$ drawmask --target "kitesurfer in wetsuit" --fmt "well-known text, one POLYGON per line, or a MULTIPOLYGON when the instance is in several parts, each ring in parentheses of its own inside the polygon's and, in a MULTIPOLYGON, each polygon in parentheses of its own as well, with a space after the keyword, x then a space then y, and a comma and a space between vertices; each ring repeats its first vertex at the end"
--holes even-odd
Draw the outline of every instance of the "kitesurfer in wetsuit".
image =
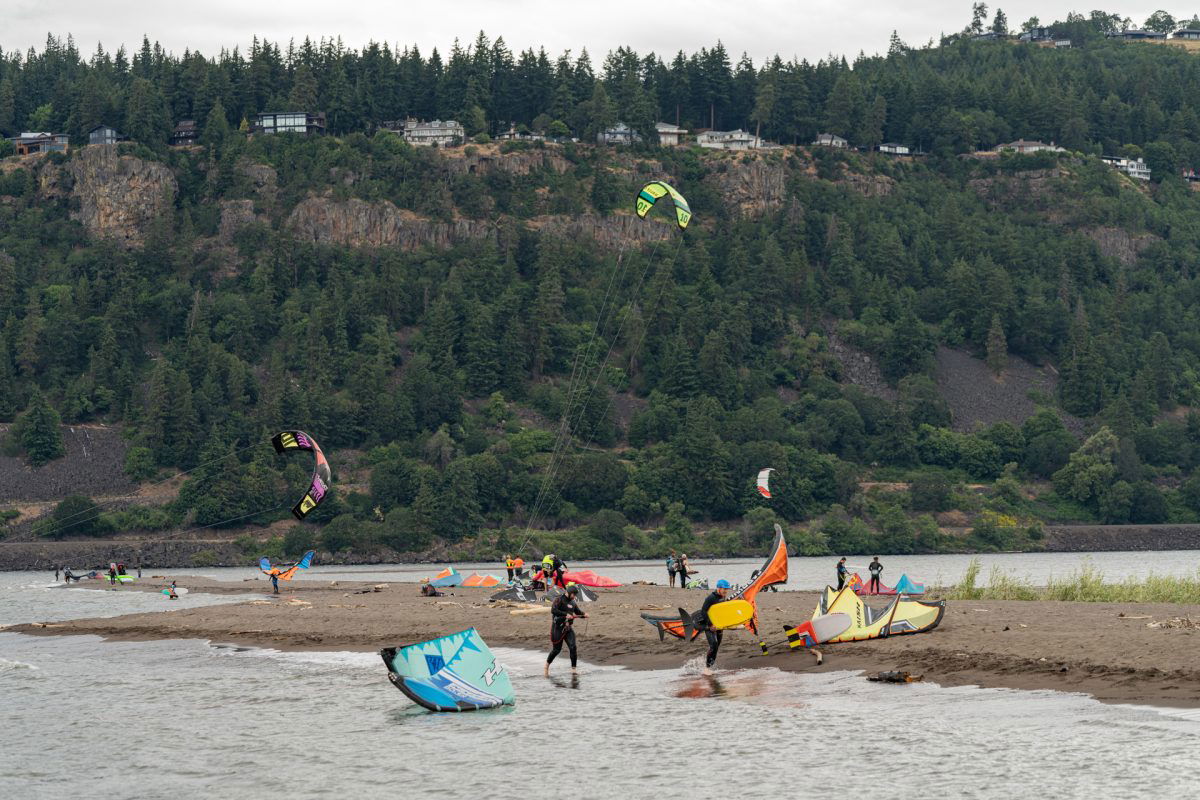
POLYGON ((722 631, 713 629, 709 620, 708 612, 713 605, 724 600, 731 587, 730 581, 721 578, 716 584, 716 589, 706 598, 698 615, 697 626, 704 630, 709 649, 706 656, 706 672, 711 673, 711 669, 715 663, 722 640, 722 631))
POLYGON ((870 574, 870 578, 868 584, 871 593, 878 593, 881 585, 880 580, 883 569, 878 556, 875 556, 868 567, 870 574))
POLYGON ((838 562, 837 567, 837 590, 840 591, 844 586, 848 571, 846 567, 846 558, 842 557, 838 562))
POLYGON ((550 665, 561 651, 564 641, 568 648, 572 671, 577 671, 577 654, 576 639, 572 625, 574 619, 587 616, 579 608, 576 602, 579 587, 572 582, 565 589, 564 593, 555 599, 551 607, 552 620, 551 635, 552 649, 547 658, 544 674, 548 676, 550 665))
POLYGON ((681 553, 676 562, 676 566, 681 588, 687 588, 689 571, 688 566, 686 553, 681 553))

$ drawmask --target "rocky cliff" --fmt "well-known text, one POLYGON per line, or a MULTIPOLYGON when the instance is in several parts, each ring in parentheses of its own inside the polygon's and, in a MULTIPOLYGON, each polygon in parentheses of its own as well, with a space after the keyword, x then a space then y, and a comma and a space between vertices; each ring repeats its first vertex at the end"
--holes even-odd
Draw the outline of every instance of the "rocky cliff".
POLYGON ((733 161, 724 161, 715 165, 713 172, 706 180, 723 198, 733 212, 741 217, 755 217, 774 211, 782 205, 785 197, 787 170, 782 161, 776 158, 771 159, 746 157, 733 161))
MULTIPOLYGON (((99 145, 82 148, 61 168, 70 180, 70 198, 73 204, 72 218, 79 220, 91 235, 112 240, 126 247, 141 246, 151 223, 172 206, 178 185, 168 166, 126 155, 118 155, 116 146, 99 145)), ((46 169, 42 178, 43 191, 57 191, 62 177, 50 174, 53 169, 46 169)))
POLYGON ((488 222, 464 219, 447 222, 432 221, 400 208, 388 201, 367 202, 357 199, 340 201, 324 197, 311 197, 298 204, 287 219, 285 225, 301 239, 324 244, 336 244, 358 247, 397 247, 408 251, 427 246, 449 247, 464 241, 496 236, 496 227, 488 222))

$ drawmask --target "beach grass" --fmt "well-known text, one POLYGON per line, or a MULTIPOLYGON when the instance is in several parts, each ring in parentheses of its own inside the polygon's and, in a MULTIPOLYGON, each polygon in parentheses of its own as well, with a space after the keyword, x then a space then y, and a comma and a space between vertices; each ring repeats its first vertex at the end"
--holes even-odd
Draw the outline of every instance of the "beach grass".
POLYGON ((1085 564, 1060 578, 1051 577, 1045 587, 1034 586, 1030 581, 993 566, 990 570, 986 587, 977 584, 982 567, 978 558, 972 558, 961 580, 947 589, 943 597, 952 600, 1048 600, 1084 602, 1200 604, 1200 570, 1190 575, 1174 576, 1151 574, 1141 578, 1130 578, 1114 582, 1106 582, 1102 572, 1090 564, 1085 564))

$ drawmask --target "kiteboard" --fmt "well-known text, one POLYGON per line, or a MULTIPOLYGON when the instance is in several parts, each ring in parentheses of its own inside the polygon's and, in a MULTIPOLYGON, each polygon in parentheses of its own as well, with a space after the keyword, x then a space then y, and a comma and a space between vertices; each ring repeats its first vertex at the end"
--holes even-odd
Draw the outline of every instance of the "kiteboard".
POLYGON ((746 624, 754 617, 755 609, 753 604, 745 600, 735 599, 716 603, 710 607, 708 613, 709 623, 712 628, 719 630, 735 627, 746 624))
POLYGON ((851 615, 844 613, 834 613, 817 617, 800 625, 794 626, 784 626, 790 648, 809 647, 819 644, 841 635, 849 629, 852 623, 851 615))

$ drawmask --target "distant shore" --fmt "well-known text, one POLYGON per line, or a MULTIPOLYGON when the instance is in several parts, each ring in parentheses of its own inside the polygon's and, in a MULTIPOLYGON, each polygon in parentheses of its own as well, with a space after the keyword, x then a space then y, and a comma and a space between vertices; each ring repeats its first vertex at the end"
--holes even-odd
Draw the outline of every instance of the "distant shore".
MULTIPOLYGON (((724 669, 772 667, 795 672, 904 669, 940 684, 1083 692, 1107 702, 1200 708, 1200 629, 1148 626, 1184 617, 1200 621, 1200 606, 1029 601, 951 601, 942 624, 932 632, 874 641, 824 646, 825 663, 818 668, 804 651, 762 657, 757 638, 742 630, 728 634, 717 666, 724 669)), ((194 592, 259 595, 243 603, 109 618, 10 626, 4 630, 41 635, 93 634, 120 640, 189 638, 289 650, 371 650, 426 639, 474 625, 491 645, 547 650, 549 619, 545 613, 514 615, 511 608, 489 605, 487 598, 494 590, 452 588, 446 598, 421 598, 414 584, 380 584, 340 581, 316 586, 313 580, 285 585, 280 597, 260 597, 271 589, 266 581, 221 582, 194 576, 178 576, 178 583, 194 592)), ((638 669, 678 667, 705 652, 700 643, 660 642, 654 630, 638 616, 643 610, 670 615, 678 606, 699 607, 704 593, 645 585, 600 591, 600 601, 583 606, 590 619, 577 622, 581 659, 638 669)), ((815 592, 784 592, 759 595, 760 631, 769 643, 781 639, 784 625, 809 619, 816 602, 815 592)), ((152 581, 148 574, 141 584, 116 591, 158 591, 170 578, 152 581)))
MULTIPOLYGON (((0 542, 0 570, 52 570, 57 566, 69 566, 79 572, 114 562, 143 566, 160 571, 174 568, 244 566, 253 562, 232 539, 180 539, 147 537, 139 539, 93 539, 62 541, 44 541, 0 542)), ((1159 525, 1047 525, 1044 547, 1036 552, 1088 552, 1178 550, 1200 550, 1200 524, 1163 524, 1159 525)), ((371 564, 392 560, 375 553, 333 555, 318 553, 319 563, 348 565, 371 564)), ((423 555, 404 554, 406 563, 457 563, 477 559, 457 558, 450 552, 434 552, 423 555)))

